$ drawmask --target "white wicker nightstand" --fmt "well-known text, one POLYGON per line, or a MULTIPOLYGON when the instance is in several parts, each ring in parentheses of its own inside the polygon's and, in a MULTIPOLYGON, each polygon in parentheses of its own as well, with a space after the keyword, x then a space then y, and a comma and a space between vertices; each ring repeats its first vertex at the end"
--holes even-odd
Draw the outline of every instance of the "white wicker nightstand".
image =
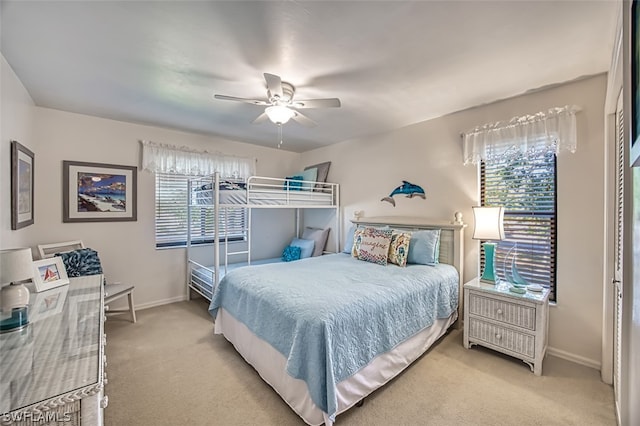
POLYGON ((481 282, 477 278, 470 281, 464 285, 464 334, 463 341, 464 347, 468 349, 474 344, 481 345, 517 358, 521 359, 530 366, 535 375, 542 375, 542 364, 547 348, 547 338, 549 307, 548 302, 550 291, 544 288, 542 292, 534 292, 528 291, 524 294, 517 294, 509 291, 509 284, 505 283, 494 285, 481 282))

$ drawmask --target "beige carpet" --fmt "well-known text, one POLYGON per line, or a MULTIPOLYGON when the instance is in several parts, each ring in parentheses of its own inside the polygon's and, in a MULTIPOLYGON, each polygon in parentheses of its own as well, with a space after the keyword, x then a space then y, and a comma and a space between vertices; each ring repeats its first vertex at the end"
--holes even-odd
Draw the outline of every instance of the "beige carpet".
MULTIPOLYGON (((106 324, 107 339, 108 381, 106 388, 110 403, 105 411, 106 426, 147 425, 299 425, 304 423, 235 351, 223 337, 212 333, 213 328, 204 299, 167 305, 138 312, 138 324, 111 316, 106 324)), ((600 382, 598 371, 550 356, 545 359, 542 378, 534 376, 523 362, 481 348, 463 349, 461 330, 454 330, 397 378, 367 398, 362 407, 356 407, 337 417, 336 425, 518 425, 581 425, 614 426, 615 419, 612 387, 600 382)))

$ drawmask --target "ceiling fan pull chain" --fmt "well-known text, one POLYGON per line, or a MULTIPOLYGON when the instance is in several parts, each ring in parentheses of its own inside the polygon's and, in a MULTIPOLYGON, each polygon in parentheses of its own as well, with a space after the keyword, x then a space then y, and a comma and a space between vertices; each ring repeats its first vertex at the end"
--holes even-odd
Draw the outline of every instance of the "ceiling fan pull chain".
POLYGON ((282 144, 283 144, 282 135, 282 124, 278 123, 277 126, 278 126, 278 130, 279 142, 277 146, 278 149, 280 149, 282 144))

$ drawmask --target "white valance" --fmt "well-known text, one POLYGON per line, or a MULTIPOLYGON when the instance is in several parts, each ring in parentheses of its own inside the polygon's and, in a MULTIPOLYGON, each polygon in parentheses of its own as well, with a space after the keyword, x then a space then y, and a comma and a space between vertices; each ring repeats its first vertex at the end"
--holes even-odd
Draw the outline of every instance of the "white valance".
POLYGON ((222 177, 246 178, 255 174, 255 166, 256 162, 254 158, 242 157, 196 150, 186 147, 179 147, 155 143, 150 141, 142 141, 142 170, 158 173, 178 174, 196 176, 205 176, 219 172, 222 177))
POLYGON ((490 160, 494 156, 501 156, 504 152, 516 150, 523 153, 533 149, 545 148, 553 151, 557 154, 561 151, 575 152, 577 147, 576 113, 581 109, 575 106, 565 106, 550 109, 546 112, 541 112, 531 115, 515 117, 508 121, 504 121, 482 125, 463 133, 463 146, 464 164, 476 164, 482 161, 490 160))

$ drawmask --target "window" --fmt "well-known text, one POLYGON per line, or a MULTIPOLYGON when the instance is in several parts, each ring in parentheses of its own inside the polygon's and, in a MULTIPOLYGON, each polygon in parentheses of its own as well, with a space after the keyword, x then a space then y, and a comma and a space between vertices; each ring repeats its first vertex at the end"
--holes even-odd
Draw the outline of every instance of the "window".
MULTIPOLYGON (((525 153, 513 148, 508 148, 500 155, 494 155, 489 162, 481 161, 481 205, 486 206, 503 206, 505 210, 504 219, 505 239, 499 242, 495 253, 496 274, 502 279, 513 279, 512 263, 516 265, 516 272, 530 284, 538 284, 551 288, 551 300, 556 301, 556 156, 554 151, 546 149, 529 150, 525 153)), ((480 266, 484 267, 484 258, 482 254, 480 266)))
MULTIPOLYGON (((186 246, 187 242, 188 221, 188 183, 189 177, 183 175, 167 174, 156 174, 155 220, 156 248, 186 246)), ((219 222, 220 240, 237 241, 246 240, 247 216, 245 208, 233 208, 231 209, 221 209, 219 222)), ((214 238, 213 207, 192 207, 191 222, 191 244, 200 244, 213 243, 214 238)))

